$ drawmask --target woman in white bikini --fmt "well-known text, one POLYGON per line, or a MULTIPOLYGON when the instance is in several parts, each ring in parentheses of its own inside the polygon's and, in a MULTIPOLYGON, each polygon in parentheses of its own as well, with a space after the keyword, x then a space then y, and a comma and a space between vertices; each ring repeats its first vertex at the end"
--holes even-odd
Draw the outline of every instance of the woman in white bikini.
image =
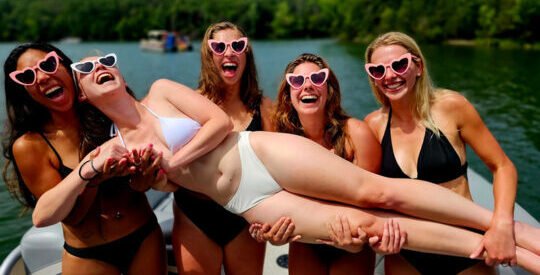
MULTIPOLYGON (((283 216, 291 217, 296 227, 294 233, 303 236, 300 241, 313 243, 318 239, 329 239, 325 224, 339 215, 346 216, 352 229, 360 228, 370 235, 381 235, 386 217, 396 217, 400 226, 409 236, 403 248, 468 257, 482 240, 482 235, 459 228, 372 210, 364 210, 351 206, 390 209, 426 219, 484 230, 488 229, 492 213, 444 188, 424 182, 405 179, 390 179, 370 173, 331 153, 316 143, 295 135, 265 132, 231 132, 232 125, 228 116, 217 106, 187 87, 168 80, 158 80, 152 85, 146 98, 139 102, 127 93, 125 82, 117 67, 105 67, 96 61, 99 57, 90 57, 73 65, 81 91, 90 102, 110 118, 117 125, 118 137, 110 142, 122 142, 129 148, 138 148, 151 142, 163 155, 162 167, 167 173, 168 183, 162 182, 155 187, 173 190, 179 185, 207 195, 230 211, 243 216, 249 222, 272 223, 283 216)), ((516 258, 518 264, 533 272, 540 272, 540 230, 516 222, 516 258)))

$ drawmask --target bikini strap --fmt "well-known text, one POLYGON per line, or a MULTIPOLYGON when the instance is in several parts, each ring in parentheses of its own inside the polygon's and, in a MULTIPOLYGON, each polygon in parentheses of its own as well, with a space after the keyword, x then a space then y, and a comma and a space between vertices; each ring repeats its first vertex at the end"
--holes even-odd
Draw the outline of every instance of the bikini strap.
POLYGON ((52 150, 58 159, 59 161, 59 165, 60 167, 64 166, 63 163, 63 162, 59 154, 51 143, 45 136, 42 132, 38 132, 52 150))
POLYGON ((155 112, 145 105, 146 104, 141 103, 141 105, 147 109, 152 115, 159 119, 160 117, 159 115, 155 113, 155 112))
POLYGON ((126 144, 121 133, 115 124, 113 123, 111 126, 110 133, 110 137, 115 137, 117 134, 122 144, 125 148, 127 148, 126 144))

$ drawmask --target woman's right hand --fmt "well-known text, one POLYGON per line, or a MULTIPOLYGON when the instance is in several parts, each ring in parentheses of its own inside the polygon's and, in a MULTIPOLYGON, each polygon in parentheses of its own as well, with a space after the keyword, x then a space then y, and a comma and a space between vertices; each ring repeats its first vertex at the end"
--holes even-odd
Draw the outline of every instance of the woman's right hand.
POLYGON ((264 242, 268 241, 273 245, 278 246, 282 245, 299 240, 301 237, 301 235, 292 236, 293 231, 294 233, 295 225, 289 217, 281 217, 276 223, 271 226, 267 224, 254 223, 250 225, 249 230, 250 235, 259 242, 264 242))
POLYGON ((399 228, 399 223, 394 219, 387 219, 384 225, 383 233, 382 238, 375 236, 369 238, 369 244, 374 251, 379 254, 385 255, 392 254, 398 254, 405 243, 407 239, 407 233, 399 228))

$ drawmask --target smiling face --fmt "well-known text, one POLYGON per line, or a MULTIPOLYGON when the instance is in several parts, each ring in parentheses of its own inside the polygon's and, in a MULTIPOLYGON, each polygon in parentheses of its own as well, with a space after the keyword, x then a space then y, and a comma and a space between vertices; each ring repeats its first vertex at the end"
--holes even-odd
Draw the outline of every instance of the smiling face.
POLYGON ((87 73, 76 72, 76 78, 82 94, 92 101, 99 96, 113 93, 120 88, 125 88, 125 84, 116 66, 109 67, 104 65, 97 61, 97 60, 103 57, 92 56, 83 59, 77 63, 89 62, 85 64, 93 63, 93 70, 87 73))
MULTIPOLYGON (((227 46, 223 55, 212 54, 212 58, 221 78, 225 84, 230 86, 235 85, 239 85, 244 71, 246 66, 246 53, 244 52, 238 55, 231 49, 231 46, 227 46)), ((215 32, 212 39, 228 43, 239 38, 243 37, 241 33, 234 29, 226 29, 215 32)))
MULTIPOLYGON (((328 95, 328 86, 326 82, 319 86, 313 85, 310 79, 305 79, 303 87, 297 88, 289 87, 290 92, 291 102, 296 111, 300 114, 306 115, 315 113, 324 114, 328 95)), ((313 73, 322 70, 317 64, 310 62, 305 62, 300 64, 293 70, 292 74, 298 75, 309 76, 313 73)))
MULTIPOLYGON (((414 96, 414 87, 416 83, 416 79, 421 75, 422 69, 417 62, 411 61, 408 70, 404 73, 400 75, 395 73, 389 66, 385 68, 387 73, 380 79, 373 79, 374 82, 378 90, 383 94, 391 101, 412 97, 414 96)), ((392 64, 390 63, 401 57, 409 51, 400 45, 390 45, 386 46, 382 46, 374 50, 369 63, 380 64, 392 64)))
MULTIPOLYGON (((73 106, 73 102, 75 97, 75 91, 72 78, 69 72, 62 63, 59 63, 58 68, 53 74, 48 74, 38 69, 35 70, 36 74, 36 81, 31 85, 25 86, 26 90, 32 98, 34 100, 43 106, 51 110, 63 112, 70 110, 73 106)), ((47 53, 43 51, 35 49, 29 49, 21 55, 17 61, 17 65, 16 70, 22 70, 36 66, 37 63, 45 58, 47 53)))

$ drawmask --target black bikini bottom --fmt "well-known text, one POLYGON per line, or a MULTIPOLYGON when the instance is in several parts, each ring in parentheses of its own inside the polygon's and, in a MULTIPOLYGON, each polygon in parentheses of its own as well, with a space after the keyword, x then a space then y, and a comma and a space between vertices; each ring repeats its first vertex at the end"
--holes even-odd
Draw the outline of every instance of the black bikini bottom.
POLYGON ((126 236, 111 242, 91 247, 80 248, 76 248, 64 243, 64 248, 68 253, 81 258, 100 260, 117 267, 123 274, 127 274, 130 265, 140 246, 147 236, 159 226, 155 216, 152 216, 148 222, 131 233, 126 236))
POLYGON ((174 194, 175 201, 178 206, 183 212, 203 233, 220 246, 224 246, 240 234, 243 229, 247 226, 247 222, 240 216, 234 214, 226 210, 222 206, 210 199, 202 198, 191 191, 184 188, 179 188, 174 194))

